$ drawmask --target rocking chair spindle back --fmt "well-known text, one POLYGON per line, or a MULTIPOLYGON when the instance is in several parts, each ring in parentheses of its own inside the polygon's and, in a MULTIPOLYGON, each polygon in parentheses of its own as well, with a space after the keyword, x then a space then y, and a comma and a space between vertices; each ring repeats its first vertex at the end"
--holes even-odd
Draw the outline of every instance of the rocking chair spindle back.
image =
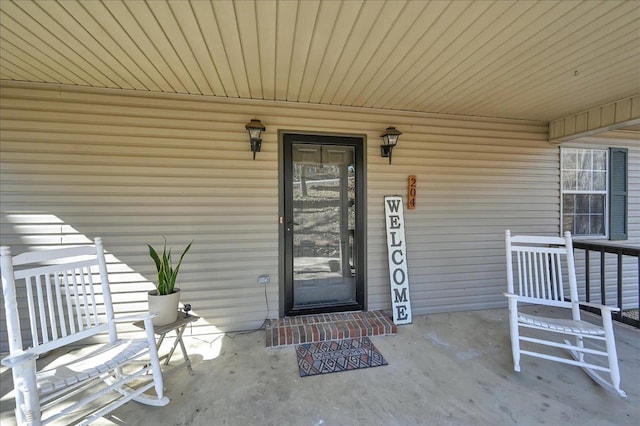
POLYGON ((79 424, 88 424, 131 399, 150 405, 165 405, 170 401, 163 394, 163 384, 151 319, 152 315, 116 318, 113 310, 106 264, 101 238, 96 238, 94 246, 83 246, 25 253, 12 257, 9 247, 0 247, 2 281, 10 354, 2 360, 2 364, 12 369, 15 393, 17 423, 33 425, 48 424, 83 409, 79 424), (44 354, 59 349, 75 345, 86 343, 85 338, 106 336, 109 341, 87 355, 47 370, 38 370, 36 360, 44 354), (120 322, 133 322, 141 320, 145 322, 145 337, 136 339, 118 339, 116 324, 120 322), (29 316, 28 323, 21 324, 19 312, 21 308, 27 309, 29 316), (101 403, 101 397, 113 390, 120 396, 101 403), (142 385, 134 390, 127 385, 135 379, 142 379, 142 385), (156 391, 152 396, 143 393, 152 388, 156 391))
POLYGON ((571 235, 567 232, 564 237, 512 236, 508 229, 505 234, 506 248, 507 288, 511 342, 514 370, 519 372, 521 355, 529 356, 579 366, 595 381, 605 389, 624 397, 625 393, 620 387, 620 376, 611 315, 618 308, 579 301, 577 287, 571 235), (567 309, 568 314, 561 318, 530 314, 521 309, 521 304, 538 305, 567 309), (601 310, 602 326, 581 320, 580 305, 593 307, 601 310), (571 359, 553 354, 552 348, 567 349, 571 359), (608 373, 608 380, 600 372, 608 373), (521 342, 526 342, 527 347, 521 347, 521 342))

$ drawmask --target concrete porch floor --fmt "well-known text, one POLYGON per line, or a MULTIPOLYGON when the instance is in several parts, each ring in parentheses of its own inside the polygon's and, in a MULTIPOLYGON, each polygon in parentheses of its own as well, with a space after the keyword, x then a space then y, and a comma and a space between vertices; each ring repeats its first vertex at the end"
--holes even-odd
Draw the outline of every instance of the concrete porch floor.
MULTIPOLYGON (((185 337, 195 373, 193 377, 183 368, 164 378, 171 403, 159 409, 130 402, 95 424, 106 425, 360 425, 635 425, 640 421, 640 331, 618 324, 615 329, 623 389, 629 394, 626 400, 605 392, 577 367, 526 357, 522 359, 522 373, 514 373, 512 366, 506 308, 480 311, 414 316, 414 324, 399 327, 396 335, 371 338, 388 362, 388 366, 303 378, 299 377, 294 346, 266 348, 264 331, 226 336, 188 336, 188 329, 185 337)), ((10 373, 2 369, 1 424, 6 425, 13 423, 10 373)), ((174 355, 174 362, 178 364, 182 357, 174 355)))

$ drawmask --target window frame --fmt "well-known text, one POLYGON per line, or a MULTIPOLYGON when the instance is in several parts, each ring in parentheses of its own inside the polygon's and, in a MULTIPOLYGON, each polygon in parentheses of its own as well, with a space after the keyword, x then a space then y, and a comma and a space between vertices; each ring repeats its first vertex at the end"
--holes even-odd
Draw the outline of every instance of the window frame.
MULTIPOLYGON (((560 147, 559 165, 560 171, 560 224, 561 234, 567 231, 564 227, 564 194, 581 194, 590 195, 594 194, 599 195, 604 194, 604 206, 603 211, 604 221, 603 226, 604 234, 574 234, 573 229, 571 230, 572 235, 581 239, 610 239, 610 194, 611 190, 610 185, 610 148, 598 147, 572 146, 560 147), (578 151, 582 150, 591 151, 592 157, 594 151, 601 151, 605 153, 605 189, 596 191, 592 190, 565 190, 564 187, 565 168, 563 167, 564 153, 569 150, 578 151)), ((589 170, 593 171, 596 170, 592 168, 589 170)))

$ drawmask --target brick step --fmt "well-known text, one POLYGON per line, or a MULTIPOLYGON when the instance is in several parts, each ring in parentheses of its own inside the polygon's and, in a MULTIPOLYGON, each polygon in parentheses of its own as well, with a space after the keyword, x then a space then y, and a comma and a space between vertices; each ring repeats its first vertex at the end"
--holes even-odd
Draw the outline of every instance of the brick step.
POLYGON ((369 336, 396 334, 397 326, 381 311, 370 311, 366 312, 350 312, 299 316, 268 320, 265 329, 267 347, 286 346, 295 344, 369 336))

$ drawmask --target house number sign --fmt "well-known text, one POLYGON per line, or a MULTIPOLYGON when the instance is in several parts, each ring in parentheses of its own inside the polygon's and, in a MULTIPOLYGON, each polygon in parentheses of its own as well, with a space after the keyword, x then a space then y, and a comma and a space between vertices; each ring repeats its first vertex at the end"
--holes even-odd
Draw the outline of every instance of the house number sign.
POLYGON ((407 208, 411 210, 416 208, 416 188, 417 180, 415 175, 409 175, 408 180, 408 189, 407 204, 407 208))
POLYGON ((394 324, 408 324, 412 322, 407 266, 405 236, 403 210, 403 199, 399 196, 386 196, 384 199, 386 224, 388 255, 388 260, 390 279, 393 318, 394 324))

